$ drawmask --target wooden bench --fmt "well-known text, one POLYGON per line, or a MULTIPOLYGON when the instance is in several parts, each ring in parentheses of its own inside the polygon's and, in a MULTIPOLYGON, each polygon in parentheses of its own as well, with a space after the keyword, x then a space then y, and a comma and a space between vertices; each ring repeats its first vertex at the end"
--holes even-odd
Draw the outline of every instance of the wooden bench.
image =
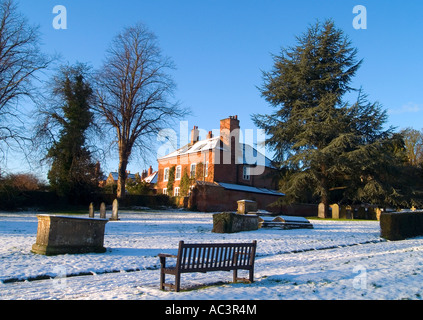
POLYGON ((253 282, 254 278, 254 264, 257 241, 255 240, 251 243, 217 243, 213 244, 207 243, 187 244, 182 241, 179 242, 178 255, 163 254, 159 254, 161 266, 160 279, 160 289, 164 290, 166 286, 178 292, 180 291, 180 281, 182 273, 190 273, 199 272, 204 273, 212 271, 233 271, 233 281, 236 282, 239 280, 253 282), (242 278, 238 278, 238 270, 249 270, 249 279, 242 278), (166 274, 175 275, 175 284, 166 283, 165 278, 166 274), (166 266, 166 258, 176 258, 176 262, 175 266, 169 267, 166 266))

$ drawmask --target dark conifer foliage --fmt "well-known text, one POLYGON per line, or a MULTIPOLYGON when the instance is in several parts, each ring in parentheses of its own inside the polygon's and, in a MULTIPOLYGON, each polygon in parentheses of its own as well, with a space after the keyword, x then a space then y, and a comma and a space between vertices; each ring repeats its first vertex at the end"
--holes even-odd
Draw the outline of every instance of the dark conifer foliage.
POLYGON ((336 28, 333 21, 330 20, 310 26, 306 33, 298 37, 296 46, 282 50, 280 55, 274 57, 274 66, 271 71, 263 73, 263 84, 260 89, 263 96, 276 111, 269 115, 254 114, 253 119, 257 126, 264 129, 268 135, 267 144, 275 153, 275 162, 281 170, 281 187, 290 202, 302 200, 308 194, 314 195, 317 199, 325 204, 327 214, 330 201, 352 202, 356 201, 377 202, 392 202, 397 204, 403 200, 392 181, 397 167, 401 165, 401 140, 393 132, 393 128, 384 128, 388 116, 379 103, 370 103, 362 90, 351 88, 352 81, 363 61, 357 59, 357 51, 342 30, 336 28), (346 93, 357 93, 357 99, 354 104, 344 101, 346 93), (392 175, 381 173, 381 167, 389 171, 392 175), (337 200, 332 196, 337 190, 337 200))
POLYGON ((91 159, 91 154, 86 145, 86 135, 87 129, 91 126, 93 119, 93 114, 90 109, 91 107, 93 92, 90 85, 85 77, 88 67, 82 64, 77 64, 76 66, 68 67, 63 67, 55 79, 55 85, 53 92, 62 104, 59 110, 52 109, 46 114, 49 119, 45 120, 51 125, 53 123, 56 130, 59 128, 58 138, 52 144, 48 151, 46 158, 51 161, 51 167, 48 173, 48 177, 51 188, 60 195, 67 195, 71 199, 78 201, 83 195, 87 195, 96 189, 100 175, 99 169, 91 159))

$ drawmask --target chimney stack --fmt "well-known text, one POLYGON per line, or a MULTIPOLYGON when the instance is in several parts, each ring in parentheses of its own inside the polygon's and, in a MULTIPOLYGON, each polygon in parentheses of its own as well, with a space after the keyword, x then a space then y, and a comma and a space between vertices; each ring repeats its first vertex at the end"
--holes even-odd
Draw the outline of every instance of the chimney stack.
POLYGON ((237 115, 233 116, 230 116, 227 118, 220 121, 220 138, 223 143, 227 145, 231 145, 231 137, 235 138, 236 142, 239 142, 239 131, 240 127, 239 124, 239 120, 237 119, 237 115))
POLYGON ((198 126, 194 126, 194 127, 191 131, 191 144, 192 144, 196 143, 199 139, 199 133, 198 126))
POLYGON ((207 135, 206 139, 211 139, 213 136, 212 131, 209 131, 207 135))
POLYGON ((239 129, 240 131, 239 120, 237 119, 237 115, 233 116, 230 116, 227 118, 220 121, 220 139, 229 151, 223 153, 223 164, 236 164, 236 152, 239 147, 239 129))
POLYGON ((148 170, 148 176, 150 176, 153 172, 152 166, 150 166, 148 170))

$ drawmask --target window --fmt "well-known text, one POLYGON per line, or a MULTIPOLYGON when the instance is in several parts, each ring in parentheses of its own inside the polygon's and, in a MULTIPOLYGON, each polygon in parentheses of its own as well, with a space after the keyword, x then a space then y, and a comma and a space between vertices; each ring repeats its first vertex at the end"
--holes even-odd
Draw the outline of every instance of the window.
POLYGON ((180 180, 181 178, 181 166, 177 166, 175 172, 175 180, 180 180))
POLYGON ((208 172, 209 162, 207 161, 205 165, 205 171, 204 176, 207 177, 208 176, 208 172))
POLYGON ((196 164, 194 163, 195 164, 191 164, 190 169, 190 178, 195 178, 196 164))
POLYGON ((164 171, 164 181, 168 181, 169 177, 169 168, 165 168, 164 171))
POLYGON ((167 195, 167 188, 163 188, 163 194, 166 195, 167 195))
POLYGON ((250 180, 250 170, 249 170, 250 168, 246 166, 244 166, 243 169, 243 179, 246 180, 250 180))
POLYGON ((179 196, 180 187, 179 189, 179 187, 175 187, 174 192, 174 196, 179 196))

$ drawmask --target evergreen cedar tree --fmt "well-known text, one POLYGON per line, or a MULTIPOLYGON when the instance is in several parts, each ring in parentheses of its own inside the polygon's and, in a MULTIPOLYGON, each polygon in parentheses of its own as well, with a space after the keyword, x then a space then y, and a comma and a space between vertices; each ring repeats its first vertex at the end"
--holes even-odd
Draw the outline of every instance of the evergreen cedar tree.
POLYGON ((393 133, 393 128, 383 129, 388 116, 378 103, 370 103, 361 89, 357 90, 351 87, 351 81, 362 63, 356 59, 357 52, 342 30, 336 28, 332 20, 327 20, 323 24, 318 22, 297 38, 296 46, 282 50, 280 55, 274 57, 274 68, 269 72, 263 72, 263 84, 260 90, 263 96, 275 110, 271 115, 254 114, 252 118, 256 125, 264 130, 269 137, 265 144, 275 151, 275 162, 280 170, 281 179, 280 187, 287 196, 283 198, 288 202, 303 201, 310 195, 325 205, 325 214, 327 218, 330 201, 350 202, 361 201, 382 204, 399 204, 403 199, 401 192, 394 182, 396 170, 402 163, 402 141, 399 135, 393 133), (357 101, 351 105, 344 101, 345 94, 353 91, 357 92, 357 101))

